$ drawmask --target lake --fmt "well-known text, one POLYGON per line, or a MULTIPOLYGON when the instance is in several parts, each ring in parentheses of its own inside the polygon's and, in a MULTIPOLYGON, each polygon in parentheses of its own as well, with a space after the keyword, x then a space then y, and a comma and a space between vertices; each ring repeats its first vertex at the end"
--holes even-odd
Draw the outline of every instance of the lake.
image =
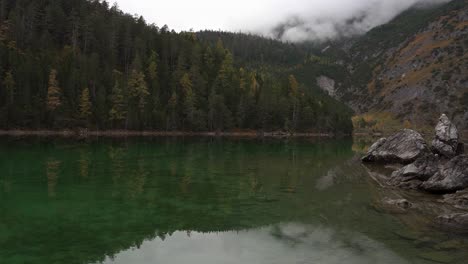
POLYGON ((0 141, 0 263, 68 263, 131 263, 135 264, 150 263, 239 264, 304 263, 465 263, 468 256, 468 241, 466 237, 439 231, 422 221, 420 214, 407 214, 386 209, 380 202, 390 192, 372 180, 367 169, 359 161, 360 152, 368 143, 350 139, 300 139, 290 140, 268 139, 172 138, 142 138, 120 139, 98 138, 87 140, 3 137, 0 141))

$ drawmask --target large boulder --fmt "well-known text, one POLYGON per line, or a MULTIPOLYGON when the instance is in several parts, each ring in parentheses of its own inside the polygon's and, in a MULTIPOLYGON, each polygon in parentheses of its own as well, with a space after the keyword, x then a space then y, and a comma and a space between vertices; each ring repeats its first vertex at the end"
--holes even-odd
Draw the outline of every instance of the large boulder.
POLYGON ((380 139, 370 147, 369 151, 362 159, 362 161, 367 162, 397 163, 408 164, 415 161, 418 158, 428 153, 429 151, 428 147, 421 134, 413 130, 405 129, 389 137, 380 139))
POLYGON ((427 154, 417 159, 414 163, 412 163, 393 172, 388 182, 391 185, 407 188, 413 189, 418 188, 421 183, 427 180, 437 173, 439 169, 439 158, 432 154, 427 154))
POLYGON ((435 129, 436 134, 434 139, 432 142, 432 151, 437 154, 439 154, 447 158, 451 158, 464 151, 460 151, 460 147, 458 131, 456 127, 449 119, 445 114, 442 114, 437 125, 435 129))
POLYGON ((420 187, 424 190, 431 192, 438 193, 449 193, 464 189, 468 187, 468 156, 462 155, 454 158, 447 162, 439 168, 438 172, 433 175, 430 179, 423 183, 420 187))

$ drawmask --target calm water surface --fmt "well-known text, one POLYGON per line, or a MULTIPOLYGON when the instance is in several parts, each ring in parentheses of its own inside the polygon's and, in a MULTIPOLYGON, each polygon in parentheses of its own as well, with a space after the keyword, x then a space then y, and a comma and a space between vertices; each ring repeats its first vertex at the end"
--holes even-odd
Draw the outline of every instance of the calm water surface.
POLYGON ((466 242, 465 238, 436 232, 432 230, 417 230, 398 216, 375 208, 374 204, 386 191, 373 182, 353 151, 361 147, 350 140, 304 140, 284 141, 280 140, 151 138, 122 140, 98 139, 88 141, 0 138, 0 263, 94 263, 172 263, 217 264, 326 263, 466 263, 468 249, 460 250, 466 242))

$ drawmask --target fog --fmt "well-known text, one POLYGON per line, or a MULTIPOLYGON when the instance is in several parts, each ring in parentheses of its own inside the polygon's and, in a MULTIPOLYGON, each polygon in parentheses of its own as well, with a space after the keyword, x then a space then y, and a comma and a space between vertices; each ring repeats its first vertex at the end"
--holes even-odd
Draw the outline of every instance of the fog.
POLYGON ((250 32, 289 41, 301 41, 310 40, 319 41, 332 39, 341 36, 346 36, 364 33, 373 28, 389 21, 399 14, 415 5, 422 8, 428 5, 450 2, 447 0, 308 0, 257 0, 253 1, 241 0, 234 1, 204 0, 195 1, 187 0, 156 1, 144 0, 118 0, 117 3, 122 10, 129 13, 143 15, 148 23, 155 23, 160 26, 166 24, 177 31, 200 30, 208 29, 217 30, 250 32))

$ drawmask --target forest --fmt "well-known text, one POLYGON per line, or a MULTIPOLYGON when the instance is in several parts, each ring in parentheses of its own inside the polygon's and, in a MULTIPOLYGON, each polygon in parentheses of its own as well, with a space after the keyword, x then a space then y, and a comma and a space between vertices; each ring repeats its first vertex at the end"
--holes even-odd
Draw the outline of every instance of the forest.
POLYGON ((162 26, 147 23, 143 17, 127 14, 105 1, 88 0, 0 0, 0 129, 65 129, 84 128, 99 130, 222 131, 243 130, 307 132, 333 132, 348 133, 352 131, 351 110, 342 104, 315 88, 300 82, 297 77, 281 65, 294 63, 309 55, 307 51, 293 45, 264 40, 247 42, 237 38, 208 39, 212 34, 189 32, 175 32, 166 25, 162 26), (245 47, 242 55, 232 47, 245 47), (241 41, 245 46, 233 42, 241 41))

